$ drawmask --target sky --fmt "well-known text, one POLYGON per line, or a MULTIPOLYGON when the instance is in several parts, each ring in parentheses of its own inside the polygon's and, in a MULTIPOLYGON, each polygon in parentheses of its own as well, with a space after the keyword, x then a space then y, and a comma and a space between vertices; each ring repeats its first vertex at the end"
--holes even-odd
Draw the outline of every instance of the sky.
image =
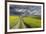
POLYGON ((41 15, 41 6, 37 6, 29 5, 10 5, 10 15, 41 15))

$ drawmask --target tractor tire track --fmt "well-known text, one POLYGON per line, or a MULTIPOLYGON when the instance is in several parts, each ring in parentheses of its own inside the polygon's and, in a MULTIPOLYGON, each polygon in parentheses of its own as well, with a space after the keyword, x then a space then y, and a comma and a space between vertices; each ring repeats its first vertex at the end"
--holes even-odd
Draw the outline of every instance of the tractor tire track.
POLYGON ((20 18, 17 22, 17 24, 12 28, 15 29, 21 29, 28 28, 32 28, 32 27, 25 23, 23 18, 21 21, 20 18))

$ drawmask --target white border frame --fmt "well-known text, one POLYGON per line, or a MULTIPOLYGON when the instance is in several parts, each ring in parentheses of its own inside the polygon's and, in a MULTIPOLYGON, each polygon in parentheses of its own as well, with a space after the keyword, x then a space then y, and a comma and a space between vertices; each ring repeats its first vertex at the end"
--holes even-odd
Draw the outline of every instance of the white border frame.
POLYGON ((25 31, 32 31, 39 30, 43 30, 43 4, 38 4, 26 3, 18 3, 14 2, 16 3, 12 2, 7 2, 7 32, 14 32, 25 31), (34 28, 22 29, 10 29, 9 26, 9 6, 10 4, 19 5, 32 5, 37 6, 41 6, 41 28, 34 28))

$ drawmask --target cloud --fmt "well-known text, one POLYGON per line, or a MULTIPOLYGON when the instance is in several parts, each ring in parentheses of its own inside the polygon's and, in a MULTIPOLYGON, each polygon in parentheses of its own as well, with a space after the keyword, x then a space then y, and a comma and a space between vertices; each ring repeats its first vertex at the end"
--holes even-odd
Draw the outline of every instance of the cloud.
POLYGON ((10 13, 11 11, 14 15, 14 12, 18 12, 18 13, 24 14, 27 15, 25 14, 30 15, 41 15, 41 6, 36 6, 30 5, 32 6, 25 5, 27 6, 23 5, 11 5, 10 8, 10 13), (22 12, 23 12, 24 13, 22 13, 22 12))

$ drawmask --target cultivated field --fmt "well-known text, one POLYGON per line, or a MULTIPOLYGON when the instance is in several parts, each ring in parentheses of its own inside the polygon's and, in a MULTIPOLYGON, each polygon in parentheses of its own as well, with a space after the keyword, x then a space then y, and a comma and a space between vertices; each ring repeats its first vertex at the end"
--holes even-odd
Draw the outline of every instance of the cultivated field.
POLYGON ((23 23, 21 23, 20 24, 19 19, 21 22, 22 20, 20 20, 20 17, 18 16, 11 16, 9 17, 10 23, 10 28, 13 29, 11 28, 16 28, 17 27, 18 28, 22 27, 20 28, 37 28, 41 27, 41 20, 40 16, 25 16, 23 17, 23 23), (15 27, 14 27, 14 26, 15 26, 15 27))

